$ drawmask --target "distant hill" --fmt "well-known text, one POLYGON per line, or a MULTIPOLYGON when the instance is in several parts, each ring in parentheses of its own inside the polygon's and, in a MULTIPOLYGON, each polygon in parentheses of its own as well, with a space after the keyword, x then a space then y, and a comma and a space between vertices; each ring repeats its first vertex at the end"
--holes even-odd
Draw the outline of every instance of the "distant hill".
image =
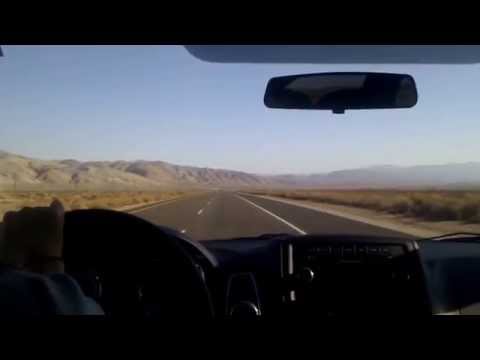
POLYGON ((65 160, 40 160, 10 153, 0 150, 0 189, 11 189, 15 183, 24 188, 33 188, 41 186, 51 188, 100 188, 104 189, 115 188, 138 188, 145 189, 172 186, 198 186, 203 187, 207 186, 228 187, 259 186, 267 184, 268 180, 261 177, 246 173, 237 171, 215 169, 175 165, 160 161, 93 161, 83 162, 71 159, 65 160))
POLYGON ((0 151, 0 189, 10 189, 16 184, 26 187, 44 186, 50 188, 133 188, 144 189, 175 186, 228 187, 318 187, 326 188, 393 187, 443 187, 459 189, 468 188, 480 188, 480 162, 402 167, 388 165, 365 168, 343 170, 320 174, 298 175, 281 175, 267 176, 229 170, 176 165, 161 161, 91 161, 83 162, 72 159, 60 160, 40 160, 0 151))
POLYGON ((365 168, 342 170, 323 174, 301 175, 281 175, 269 177, 273 183, 280 183, 287 186, 308 187, 330 187, 339 188, 379 187, 383 188, 388 187, 434 187, 463 188, 480 187, 480 162, 465 163, 437 165, 423 165, 419 166, 403 167, 387 165, 365 168))

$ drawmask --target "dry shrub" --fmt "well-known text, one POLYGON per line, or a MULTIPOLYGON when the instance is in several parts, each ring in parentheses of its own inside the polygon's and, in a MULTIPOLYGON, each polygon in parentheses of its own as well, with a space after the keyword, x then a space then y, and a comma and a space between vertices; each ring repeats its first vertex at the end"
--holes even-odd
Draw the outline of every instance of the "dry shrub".
POLYGON ((467 203, 469 204, 464 204, 460 209, 460 215, 463 220, 469 222, 480 223, 480 204, 478 203, 467 203))

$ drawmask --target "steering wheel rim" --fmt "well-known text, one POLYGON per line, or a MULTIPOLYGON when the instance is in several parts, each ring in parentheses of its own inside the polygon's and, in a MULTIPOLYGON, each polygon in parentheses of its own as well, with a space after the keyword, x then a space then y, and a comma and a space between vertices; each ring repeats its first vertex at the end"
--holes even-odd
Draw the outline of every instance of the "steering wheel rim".
POLYGON ((209 291, 192 258, 178 243, 181 239, 175 237, 172 232, 164 230, 145 220, 130 214, 106 209, 90 209, 88 210, 73 210, 65 214, 64 245, 63 253, 66 272, 78 281, 85 293, 98 301, 107 315, 159 315, 163 318, 180 319, 213 319, 213 308, 209 291))

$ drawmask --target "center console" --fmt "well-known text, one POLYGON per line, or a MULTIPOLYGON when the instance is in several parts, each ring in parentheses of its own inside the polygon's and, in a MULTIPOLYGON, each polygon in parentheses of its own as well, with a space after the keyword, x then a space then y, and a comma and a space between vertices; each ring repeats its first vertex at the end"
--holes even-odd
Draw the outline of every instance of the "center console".
POLYGON ((422 263, 418 254, 418 246, 414 240, 394 239, 389 240, 358 237, 324 237, 312 236, 283 243, 281 250, 281 275, 285 286, 282 300, 286 308, 297 317, 301 313, 308 315, 338 315, 345 314, 358 315, 381 314, 432 314, 422 263))

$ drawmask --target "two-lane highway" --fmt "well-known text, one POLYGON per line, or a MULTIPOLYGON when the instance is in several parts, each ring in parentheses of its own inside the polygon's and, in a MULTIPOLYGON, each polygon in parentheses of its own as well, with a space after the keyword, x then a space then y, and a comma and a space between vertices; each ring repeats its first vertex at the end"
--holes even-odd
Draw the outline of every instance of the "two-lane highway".
POLYGON ((287 233, 296 235, 317 233, 322 234, 337 234, 344 233, 367 235, 378 235, 410 237, 409 235, 309 209, 302 207, 259 197, 229 192, 218 191, 199 195, 182 198, 133 212, 136 215, 156 224, 174 228, 195 240, 225 239, 230 238, 256 236, 267 233, 287 233))

